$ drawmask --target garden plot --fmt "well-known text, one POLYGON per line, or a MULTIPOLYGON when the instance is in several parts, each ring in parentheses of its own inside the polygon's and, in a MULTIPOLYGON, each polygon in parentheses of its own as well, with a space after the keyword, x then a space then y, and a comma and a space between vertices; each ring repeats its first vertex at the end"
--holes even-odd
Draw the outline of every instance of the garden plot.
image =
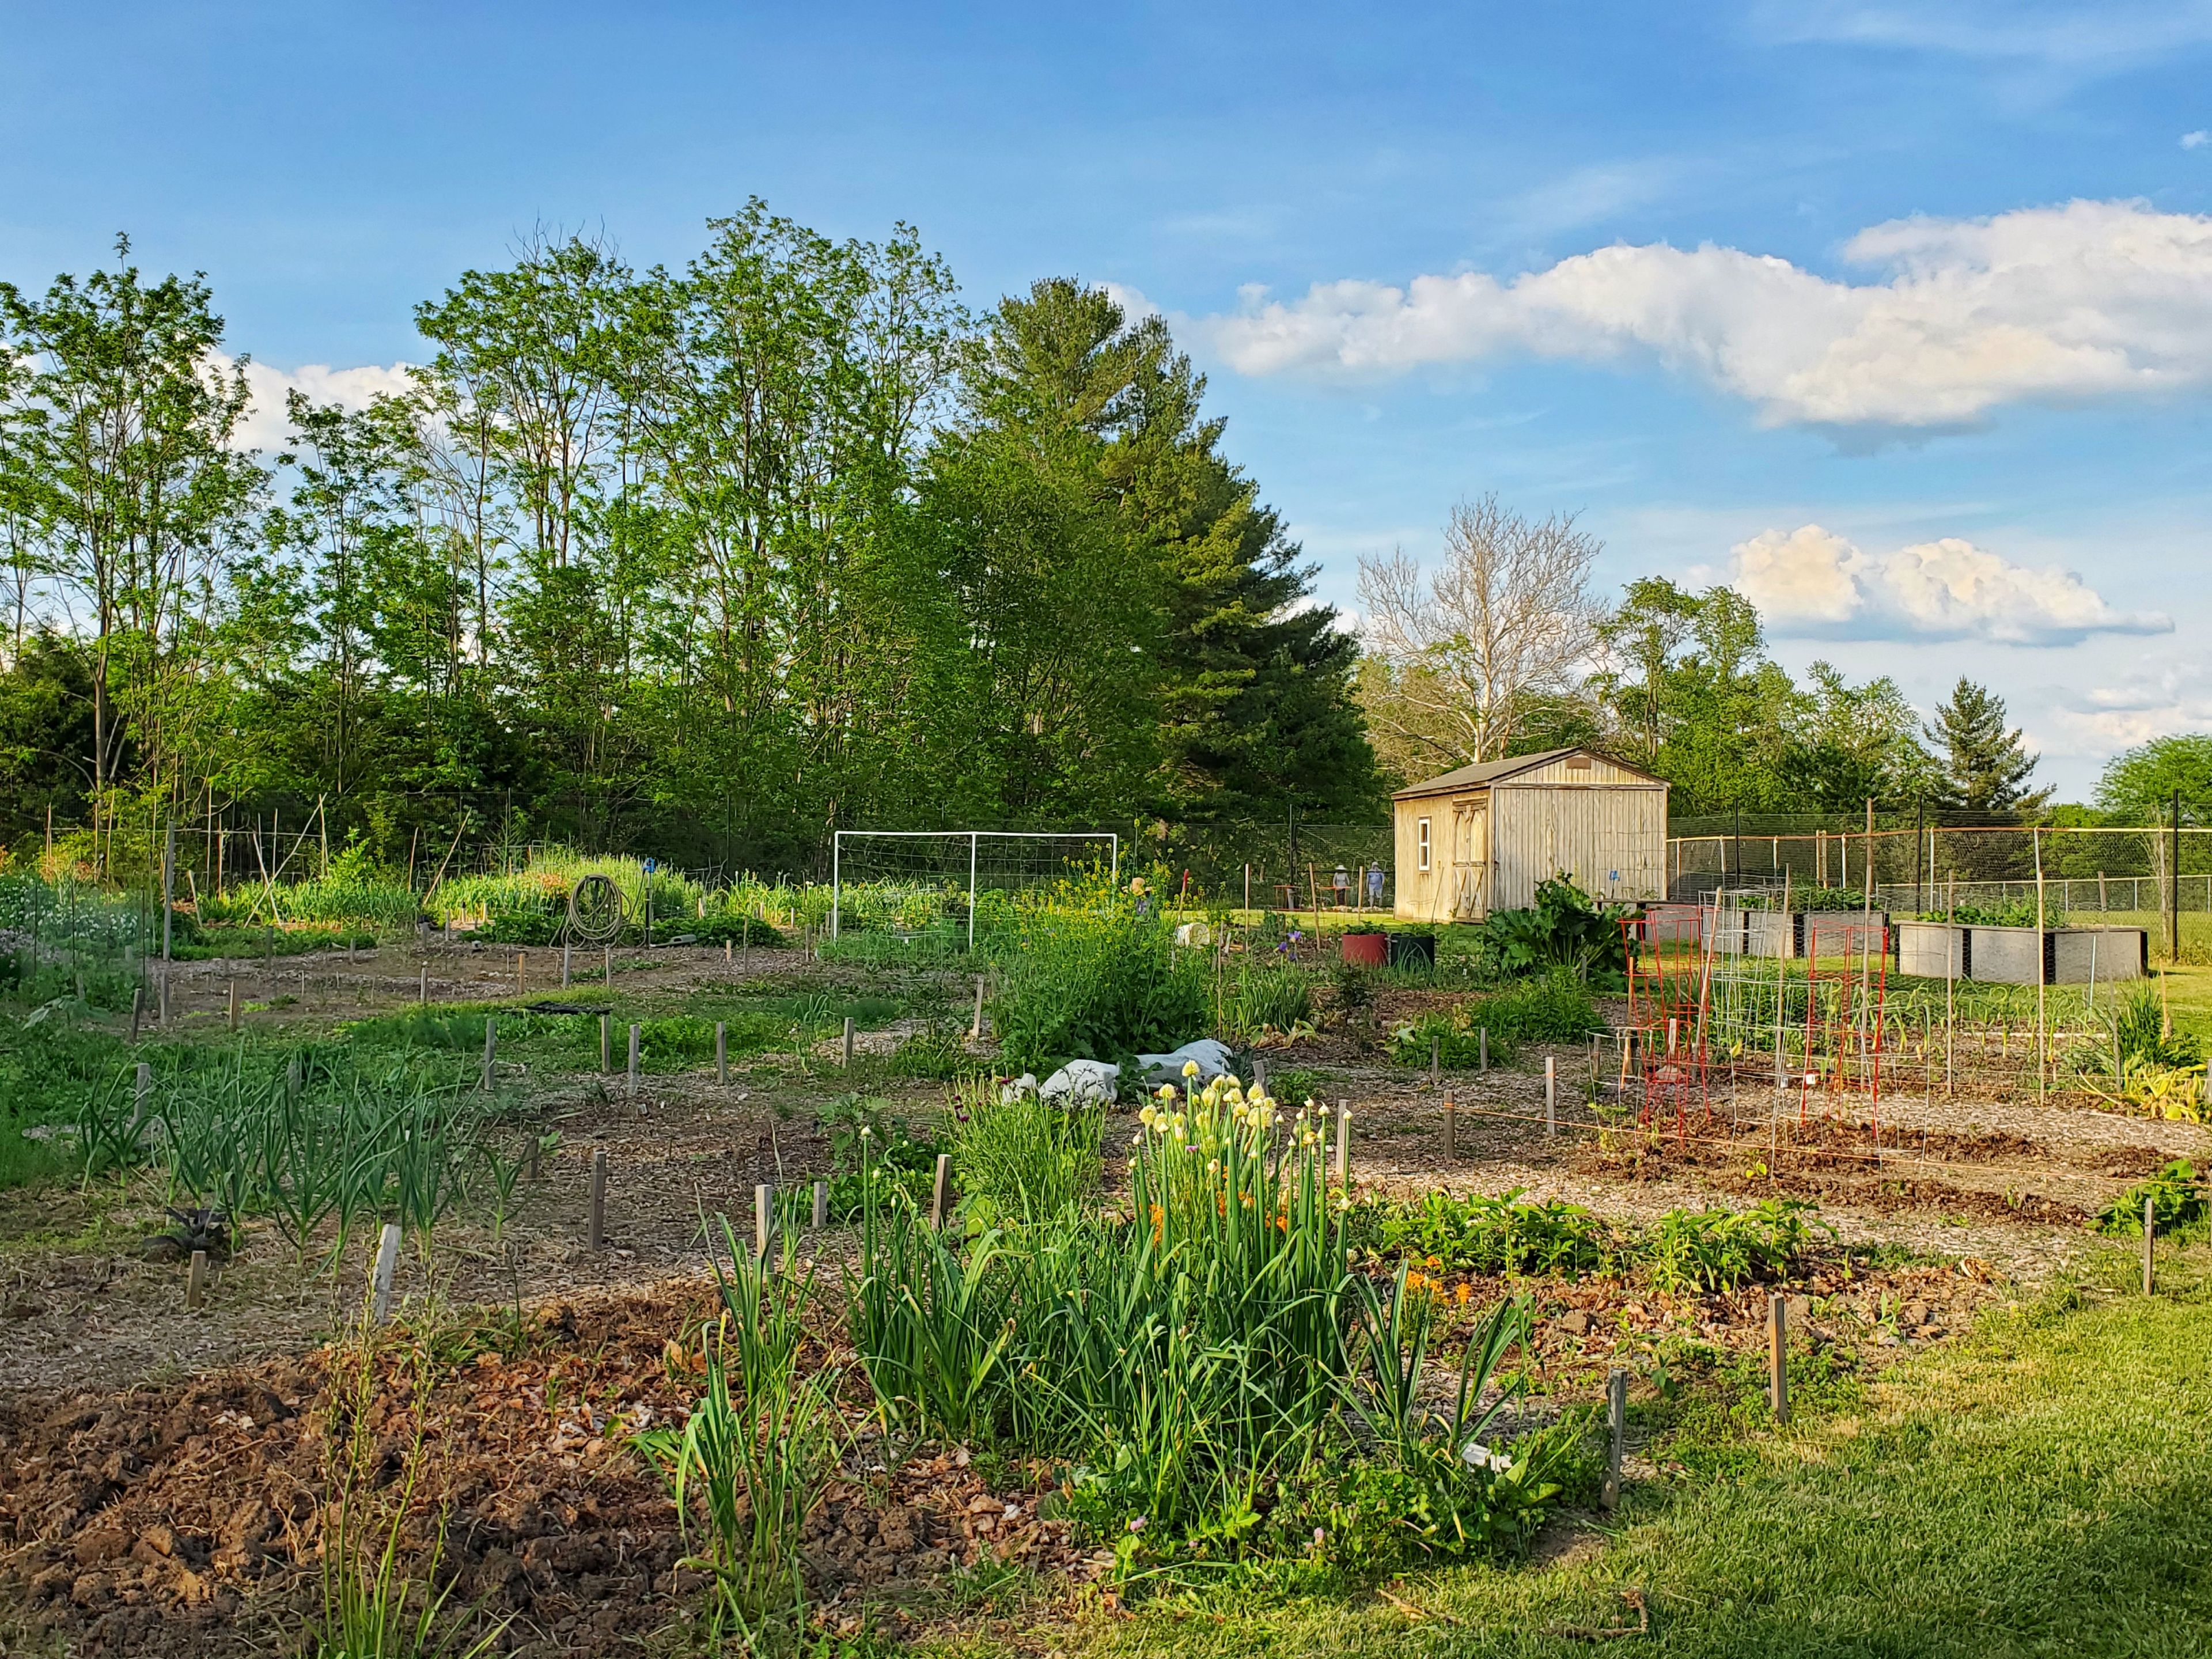
MULTIPOLYGON (((1514 1559, 1595 1498, 1603 1449, 1594 1417, 1610 1368, 1628 1368, 1647 1423, 1700 1400, 1746 1413, 1778 1296, 1810 1396, 1964 1328, 2087 1242, 2084 1220, 2205 1137, 2196 1127, 2074 1109, 1886 1099, 1881 1151, 1847 1109, 1775 1123, 1753 1089, 1717 1096, 1711 1121, 1640 1126, 1589 1073, 1579 1035, 1619 1012, 1555 975, 1493 985, 1355 980, 1164 945, 1170 920, 1096 892, 1024 917, 1018 956, 994 959, 987 1060, 965 1042, 974 964, 932 969, 681 948, 622 958, 613 986, 515 989, 506 951, 427 953, 470 1006, 416 1007, 422 956, 295 960, 301 987, 231 1043, 198 991, 188 1041, 151 1049, 161 1089, 234 1051, 264 1057, 258 1100, 284 1099, 284 1055, 302 1057, 302 1099, 328 1106, 370 1065, 404 1062, 450 1094, 453 1125, 507 1162, 410 1224, 394 1271, 395 1323, 358 1333, 375 1221, 409 1206, 395 1175, 359 1212, 287 1231, 283 1205, 253 1197, 198 1310, 180 1316, 188 1270, 136 1252, 179 1179, 171 1162, 0 1202, 9 1247, 0 1435, 22 1453, 0 1477, 7 1583, 28 1623, 113 1654, 234 1653, 329 1618, 321 1562, 392 1521, 408 1574, 453 1587, 452 1619, 524 1652, 611 1653, 750 1630, 778 1644, 953 1631, 978 1607, 1048 1613, 1226 1575, 1334 1597, 1408 1569, 1514 1559), (1001 1097, 983 1066, 1158 1046, 1218 1030, 1266 1060, 1279 1102, 1222 1084, 1099 1119, 1001 1097), (778 1242, 764 1275, 749 1249, 756 1193, 769 1184, 778 1242), (529 1001, 616 1007, 611 1073, 600 1071, 596 1014, 529 1012, 529 1001), (1337 1191, 1335 1103, 1349 1106, 1350 1193, 1337 1191), (487 1012, 499 1022, 492 1088, 476 1074, 487 1012), (634 1091, 619 1038, 633 1020, 647 1036, 634 1091), (842 1064, 845 1016, 882 1034, 842 1064), (1457 1105, 1449 1159, 1432 1053, 1457 1105), (715 1024, 731 1038, 729 1080, 716 1080, 715 1024), (944 1156, 948 1226, 931 1225, 944 1156), (1559 1080, 1547 1133, 1544 1061, 1559 1080)), ((1657 1452, 1629 1462, 1632 1480, 1665 1474, 1657 1452)))

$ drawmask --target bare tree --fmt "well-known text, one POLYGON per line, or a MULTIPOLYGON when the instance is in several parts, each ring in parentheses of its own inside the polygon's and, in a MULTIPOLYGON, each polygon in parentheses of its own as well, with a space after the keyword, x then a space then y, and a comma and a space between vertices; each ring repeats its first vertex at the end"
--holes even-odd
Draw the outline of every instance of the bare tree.
POLYGON ((1535 707, 1571 693, 1596 645, 1602 612, 1588 584, 1603 544, 1577 528, 1572 514, 1532 521, 1504 508, 1493 494, 1456 505, 1446 526, 1444 558, 1431 575, 1400 549, 1387 556, 1361 557, 1358 591, 1365 617, 1362 632, 1370 665, 1360 681, 1370 725, 1383 753, 1408 770, 1492 760, 1505 755, 1535 707))

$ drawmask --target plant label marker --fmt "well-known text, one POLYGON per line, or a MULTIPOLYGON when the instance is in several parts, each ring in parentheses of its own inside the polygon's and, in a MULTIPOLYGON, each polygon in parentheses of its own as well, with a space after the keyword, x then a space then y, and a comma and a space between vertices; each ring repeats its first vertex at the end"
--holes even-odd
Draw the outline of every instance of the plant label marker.
POLYGON ((1455 1097, 1452 1094, 1447 1094, 1443 1106, 1443 1156, 1446 1162, 1455 1161, 1456 1155, 1455 1097))
POLYGON ((1479 1069, 1486 1073, 1490 1066, 1488 1036, 1487 1027, 1479 1029, 1479 1069))
POLYGON ((1545 1064, 1545 1094, 1547 1136, 1556 1135, 1557 1074, 1555 1056, 1547 1055, 1545 1064))
POLYGON ((970 1036, 974 1040, 980 1040, 982 1035, 983 1007, 985 991, 985 977, 979 975, 976 978, 970 1036))
POLYGON ((599 1049, 600 1066, 602 1076, 611 1072, 611 1015, 603 1012, 599 1017, 599 1049))
POLYGON ((950 1153, 939 1153, 937 1158, 933 1184, 931 1224, 933 1229, 941 1229, 945 1222, 948 1211, 949 1190, 951 1170, 951 1158, 950 1153))
POLYGON ((717 1021, 715 1028, 715 1061, 718 1085, 726 1086, 728 1080, 727 1057, 727 1034, 726 1021, 717 1021))
POLYGON ((388 1321, 393 1296, 394 1279, 401 1239, 401 1229, 398 1224, 388 1221, 382 1226, 372 1278, 372 1322, 380 1327, 388 1321))
POLYGON ((817 1179, 813 1182, 812 1197, 812 1227, 817 1231, 825 1228, 828 1223, 829 1183, 826 1179, 817 1179))
POLYGON ((853 1062, 854 1048, 854 1019, 848 1016, 843 1019, 842 1050, 842 1065, 848 1069, 853 1062))
POLYGON ((641 1055, 641 1025, 633 1022, 629 1028, 627 1061, 627 1087, 629 1096, 634 1099, 638 1093, 641 1055))
POLYGON ((1790 1416, 1787 1360, 1787 1303, 1782 1294, 1771 1294, 1769 1299, 1769 1340, 1770 1401, 1777 1424, 1787 1425, 1790 1416))
POLYGON ((228 985, 228 1030, 234 1034, 239 1029, 240 1003, 236 981, 234 978, 228 985))
POLYGON ((496 1016, 487 1012, 482 1065, 481 1087, 483 1092, 490 1093, 494 1087, 496 1037, 496 1016))
POLYGON ((208 1254, 204 1249, 193 1251, 191 1260, 186 1291, 186 1307, 188 1311, 197 1311, 204 1305, 209 1271, 208 1254))
POLYGON ((1601 1505, 1609 1510, 1618 1506, 1625 1450, 1625 1425, 1628 1371, 1624 1368, 1614 1367, 1609 1372, 1607 1384, 1608 1445, 1607 1470, 1601 1492, 1601 1505))
POLYGON ((2154 1204, 2152 1195, 2146 1195, 2144 1201, 2142 1275, 2143 1293, 2147 1297, 2154 1293, 2154 1204))
POLYGON ((757 1255, 764 1262, 768 1255, 773 1226, 775 1194, 773 1185, 757 1184, 755 1190, 755 1224, 757 1255))
POLYGON ((1352 1117, 1347 1102, 1340 1099, 1338 1103, 1336 1146, 1337 1178, 1340 1189, 1348 1195, 1350 1187, 1350 1125, 1352 1117))
POLYGON ((605 1249, 605 1215, 607 1175, 607 1158, 605 1147, 595 1147, 592 1153, 590 1180, 588 1234, 589 1249, 595 1253, 605 1249))

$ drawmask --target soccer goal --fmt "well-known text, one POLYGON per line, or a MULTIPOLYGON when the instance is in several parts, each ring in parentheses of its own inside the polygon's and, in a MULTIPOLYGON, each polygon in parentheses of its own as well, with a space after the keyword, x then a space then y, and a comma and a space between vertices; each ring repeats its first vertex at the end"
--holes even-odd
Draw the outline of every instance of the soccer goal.
POLYGON ((1119 836, 1112 832, 927 831, 838 830, 833 834, 831 939, 846 931, 880 931, 911 937, 963 928, 968 946, 974 945, 977 894, 981 891, 1016 891, 1060 878, 1085 866, 1104 861, 1112 878, 1118 879, 1119 836))

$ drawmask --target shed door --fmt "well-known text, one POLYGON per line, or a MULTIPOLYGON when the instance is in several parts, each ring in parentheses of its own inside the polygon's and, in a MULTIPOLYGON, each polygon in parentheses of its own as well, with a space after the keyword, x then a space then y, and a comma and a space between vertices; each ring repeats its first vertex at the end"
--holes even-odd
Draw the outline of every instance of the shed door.
POLYGON ((1480 918, 1486 911, 1488 857, 1486 801, 1457 801, 1453 804, 1451 914, 1455 920, 1470 921, 1480 918))

